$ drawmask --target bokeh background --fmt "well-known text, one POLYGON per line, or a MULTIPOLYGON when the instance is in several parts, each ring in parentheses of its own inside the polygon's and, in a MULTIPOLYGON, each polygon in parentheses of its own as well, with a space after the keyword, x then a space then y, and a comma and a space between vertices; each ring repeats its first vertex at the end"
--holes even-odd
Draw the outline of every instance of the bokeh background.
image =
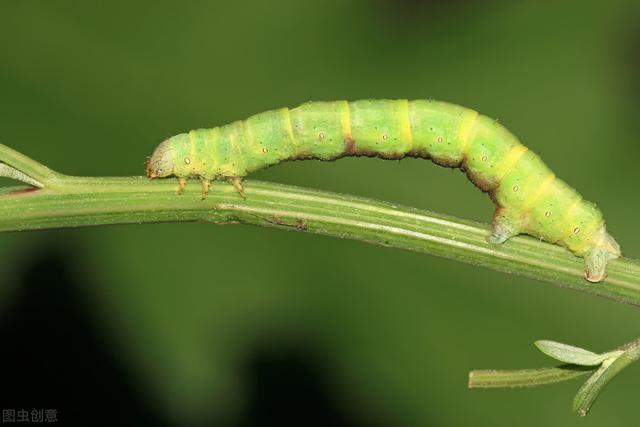
MULTIPOLYGON (((535 350, 533 340, 547 338, 604 351, 637 337, 638 309, 526 279, 427 256, 331 238, 252 227, 180 223, 116 226, 0 235, 0 337, 2 368, 0 404, 3 408, 57 408, 60 423, 182 426, 319 425, 351 426, 552 425, 637 425, 638 368, 634 366, 610 384, 588 417, 580 421, 569 409, 579 381, 526 390, 467 390, 467 372, 472 369, 538 367, 554 363, 535 350)), ((378 98, 433 98, 463 104, 500 120, 562 177, 603 208, 611 230, 629 257, 640 258, 638 179, 640 72, 640 17, 637 0, 584 1, 437 0, 172 2, 5 1, 0 4, 0 141, 64 173, 91 176, 143 174, 144 160, 162 138, 190 129, 223 124, 268 109, 315 100, 378 98)), ((488 222, 494 206, 458 171, 436 167, 423 160, 386 161, 362 158, 326 163, 308 161, 283 164, 255 174, 254 178, 365 196, 488 222)))

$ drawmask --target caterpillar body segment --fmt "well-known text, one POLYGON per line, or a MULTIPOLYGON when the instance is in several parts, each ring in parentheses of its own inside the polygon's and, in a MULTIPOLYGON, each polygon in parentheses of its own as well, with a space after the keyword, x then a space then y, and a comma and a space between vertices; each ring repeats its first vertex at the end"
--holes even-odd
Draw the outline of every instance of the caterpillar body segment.
POLYGON ((259 113, 245 120, 209 129, 198 129, 171 137, 157 147, 147 166, 147 175, 152 178, 175 176, 179 179, 179 192, 183 191, 187 178, 197 177, 201 179, 205 197, 213 180, 227 180, 244 196, 241 178, 253 172, 286 160, 306 159, 333 160, 346 156, 375 156, 386 159, 400 159, 406 156, 428 158, 442 166, 461 168, 475 185, 489 194, 497 206, 489 242, 501 243, 520 233, 526 233, 566 247, 585 260, 585 277, 594 283, 604 279, 607 262, 621 255, 619 246, 607 232, 602 213, 594 204, 584 200, 578 193, 554 174, 536 154, 520 143, 516 137, 495 120, 459 105, 427 100, 362 100, 360 101, 310 102, 292 109, 285 108, 259 113))

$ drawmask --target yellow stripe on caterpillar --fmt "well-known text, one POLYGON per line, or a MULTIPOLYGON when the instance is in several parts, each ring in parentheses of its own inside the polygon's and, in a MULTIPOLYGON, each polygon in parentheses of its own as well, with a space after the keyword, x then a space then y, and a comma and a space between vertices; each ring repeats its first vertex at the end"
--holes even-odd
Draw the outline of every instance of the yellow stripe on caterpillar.
POLYGON ((497 179, 499 183, 504 177, 516 164, 528 150, 528 148, 522 144, 518 144, 511 149, 502 162, 496 173, 497 179))
POLYGON ((479 113, 473 110, 469 110, 469 114, 462 121, 459 132, 458 137, 461 143, 460 145, 462 153, 466 153, 466 148, 468 144, 470 139, 471 133, 476 123, 479 113))

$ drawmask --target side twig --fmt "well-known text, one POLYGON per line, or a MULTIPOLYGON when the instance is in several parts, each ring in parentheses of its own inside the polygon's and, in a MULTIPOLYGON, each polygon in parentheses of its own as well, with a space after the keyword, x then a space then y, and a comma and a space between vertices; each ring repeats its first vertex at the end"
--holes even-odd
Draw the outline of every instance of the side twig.
POLYGON ((469 388, 508 388, 537 386, 570 380, 587 374, 591 374, 578 391, 573 401, 573 409, 579 416, 586 416, 595 401, 607 384, 625 368, 632 363, 640 359, 640 338, 616 349, 602 354, 596 353, 577 347, 551 341, 537 341, 536 346, 545 354, 559 361, 568 363, 559 366, 536 369, 506 370, 476 370, 469 373, 469 388))

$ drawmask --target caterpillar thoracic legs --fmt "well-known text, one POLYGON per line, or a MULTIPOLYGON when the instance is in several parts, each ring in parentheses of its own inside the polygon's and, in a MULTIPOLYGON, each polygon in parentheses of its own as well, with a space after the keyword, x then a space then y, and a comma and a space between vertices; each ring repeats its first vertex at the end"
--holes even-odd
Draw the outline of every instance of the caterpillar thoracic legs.
POLYGON ((204 200, 208 194, 211 188, 212 184, 211 185, 211 180, 201 176, 200 178, 202 185, 202 200, 204 200))
POLYGON ((178 190, 178 194, 182 194, 184 192, 186 185, 187 180, 186 179, 185 177, 178 177, 179 186, 178 190))
POLYGON ((246 199, 246 196, 244 191, 243 182, 243 178, 241 177, 231 177, 227 178, 228 182, 237 190, 240 196, 244 199, 246 199))

